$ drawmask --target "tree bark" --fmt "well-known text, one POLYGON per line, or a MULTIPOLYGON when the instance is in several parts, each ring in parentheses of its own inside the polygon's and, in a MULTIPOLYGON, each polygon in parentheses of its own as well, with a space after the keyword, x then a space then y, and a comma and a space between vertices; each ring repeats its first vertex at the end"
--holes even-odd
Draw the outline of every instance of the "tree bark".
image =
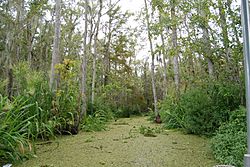
POLYGON ((146 17, 147 29, 148 37, 150 45, 151 56, 152 60, 151 65, 151 80, 153 93, 154 101, 154 110, 156 118, 159 114, 159 113, 157 105, 157 97, 156 93, 155 78, 155 71, 154 73, 155 68, 154 61, 155 57, 153 47, 152 39, 152 35, 150 31, 150 24, 149 19, 148 8, 146 0, 144 0, 146 12, 146 17))
POLYGON ((149 96, 149 92, 148 79, 147 75, 148 65, 147 61, 145 61, 143 69, 143 73, 144 77, 143 75, 144 85, 144 98, 146 101, 146 108, 147 106, 146 110, 147 112, 150 106, 149 101, 150 103, 149 96))
POLYGON ((16 28, 17 27, 16 31, 17 35, 16 34, 17 38, 15 38, 15 42, 16 46, 14 49, 16 49, 16 61, 19 62, 17 61, 21 60, 21 51, 22 49, 21 42, 22 44, 21 40, 23 36, 22 28, 23 24, 24 16, 24 0, 18 0, 17 14, 17 18, 16 20, 17 24, 16 28))
POLYGON ((164 81, 163 79, 164 84, 163 82, 164 89, 163 94, 163 98, 167 98, 166 97, 168 93, 167 82, 167 65, 166 60, 167 54, 166 56, 165 42, 163 34, 162 35, 163 31, 160 35, 161 37, 163 52, 163 58, 162 56, 163 62, 163 77, 164 81))
POLYGON ((60 31, 61 23, 60 19, 61 15, 61 0, 56 0, 56 16, 54 32, 53 50, 52 57, 51 69, 50 80, 49 86, 50 86, 51 91, 53 91, 53 92, 57 89, 58 85, 58 77, 55 71, 55 67, 58 63, 59 64, 60 59, 59 56, 59 51, 60 37, 61 29, 60 31))
MULTIPOLYGON (((212 57, 211 46, 209 38, 208 27, 208 23, 206 22, 204 22, 204 25, 202 25, 203 37, 204 52, 203 55, 205 58, 207 62, 208 68, 208 73, 210 77, 210 78, 214 78, 214 67, 213 62, 211 58, 212 57)), ((203 20, 206 20, 207 15, 205 11, 205 9, 200 9, 200 11, 199 11, 201 16, 203 20)), ((208 7, 203 7, 206 8, 208 7)))
MULTIPOLYGON (((172 46, 176 53, 175 54, 173 58, 174 77, 176 93, 177 97, 179 96, 180 90, 180 85, 179 68, 178 56, 177 45, 177 32, 176 23, 174 23, 172 27, 172 46)), ((172 0, 171 3, 171 17, 174 22, 176 20, 175 7, 174 1, 172 0)))
POLYGON ((229 41, 230 43, 228 36, 228 29, 226 20, 226 16, 224 6, 222 1, 220 0, 218 0, 219 10, 220 19, 220 23, 222 30, 222 32, 223 42, 226 54, 226 58, 229 64, 231 60, 230 61, 229 45, 229 41))
POLYGON ((81 58, 81 85, 80 89, 81 105, 79 116, 76 121, 75 126, 75 128, 79 129, 79 126, 82 121, 83 118, 86 113, 87 109, 87 94, 86 90, 87 74, 87 58, 88 48, 87 44, 88 28, 88 0, 83 1, 85 2, 84 9, 85 7, 85 23, 84 25, 85 27, 83 41, 83 46, 84 52, 81 58))
POLYGON ((33 17, 30 22, 28 26, 27 24, 27 32, 28 36, 27 34, 28 38, 27 36, 28 46, 28 60, 27 58, 30 68, 32 64, 32 54, 34 42, 35 33, 36 33, 38 26, 38 20, 35 15, 34 17, 33 15, 33 17))
POLYGON ((91 96, 91 109, 93 113, 93 107, 95 100, 95 87, 96 71, 96 66, 97 50, 98 35, 99 29, 100 21, 102 9, 103 7, 102 0, 99 0, 99 6, 98 19, 96 25, 96 30, 94 38, 94 46, 93 63, 92 68, 93 72, 92 75, 92 79, 91 96))

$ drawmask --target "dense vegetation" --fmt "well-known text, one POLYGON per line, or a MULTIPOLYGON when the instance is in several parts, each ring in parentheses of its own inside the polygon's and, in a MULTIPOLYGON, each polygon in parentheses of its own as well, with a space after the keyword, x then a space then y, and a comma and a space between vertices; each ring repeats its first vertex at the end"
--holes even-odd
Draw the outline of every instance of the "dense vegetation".
MULTIPOLYGON (((39 140, 50 140, 61 134, 76 134, 81 130, 87 131, 104 130, 106 122, 116 117, 128 117, 132 114, 140 114, 146 112, 153 111, 155 116, 160 114, 166 128, 180 128, 189 133, 212 137, 212 147, 216 159, 223 163, 242 166, 243 155, 246 151, 246 124, 244 105, 245 98, 242 47, 242 37, 239 6, 235 0, 170 0, 166 1, 162 0, 139 1, 144 5, 139 13, 133 13, 123 10, 119 5, 119 1, 105 0, 64 1, 58 0, 52 2, 45 0, 11 0, 0 2, 0 66, 0 138, 0 164, 27 159, 35 153, 35 142, 39 140), (138 59, 138 50, 150 51, 145 59, 138 59), (150 48, 143 46, 147 40, 150 48), (131 26, 136 20, 137 26, 131 26)), ((142 133, 146 133, 142 126, 142 133)))

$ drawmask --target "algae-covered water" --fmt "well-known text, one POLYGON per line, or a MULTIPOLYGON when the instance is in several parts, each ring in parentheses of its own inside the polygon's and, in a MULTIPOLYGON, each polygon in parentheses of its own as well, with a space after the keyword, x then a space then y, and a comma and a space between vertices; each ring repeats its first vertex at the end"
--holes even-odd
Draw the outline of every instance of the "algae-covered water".
POLYGON ((187 135, 177 131, 163 131, 155 137, 146 137, 138 132, 141 126, 155 128, 159 129, 161 125, 151 124, 146 117, 135 117, 131 118, 120 119, 116 122, 110 123, 108 131, 98 132, 82 132, 75 136, 64 136, 49 144, 43 145, 39 145, 37 151, 37 157, 27 161, 17 167, 113 167, 111 166, 118 167, 213 167, 216 163, 213 159, 209 147, 208 140, 204 138, 191 135, 187 135))

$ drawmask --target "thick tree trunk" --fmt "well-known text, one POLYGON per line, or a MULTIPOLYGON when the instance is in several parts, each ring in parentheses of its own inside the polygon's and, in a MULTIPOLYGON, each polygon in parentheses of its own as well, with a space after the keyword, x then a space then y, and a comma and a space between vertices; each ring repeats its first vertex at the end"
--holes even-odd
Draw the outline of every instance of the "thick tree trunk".
POLYGON ((151 65, 151 80, 153 93, 154 101, 154 110, 156 118, 158 115, 159 117, 159 113, 157 105, 157 97, 156 93, 155 78, 155 71, 154 73, 155 67, 154 63, 155 59, 154 61, 155 58, 153 57, 155 57, 153 48, 152 37, 150 30, 150 26, 148 10, 147 4, 146 0, 144 0, 146 12, 146 17, 147 27, 148 37, 150 45, 151 56, 152 60, 151 65))
POLYGON ((102 9, 103 8, 102 4, 102 0, 99 0, 99 4, 100 8, 98 14, 98 19, 96 25, 96 30, 94 38, 94 46, 93 63, 92 68, 93 72, 92 75, 92 79, 91 96, 91 109, 93 113, 93 107, 95 100, 95 88, 96 72, 96 66, 97 50, 97 44, 99 28, 101 15, 102 9))
POLYGON ((54 91, 57 89, 58 85, 58 77, 55 72, 55 67, 58 63, 59 64, 60 59, 59 56, 59 51, 60 37, 61 29, 60 31, 61 23, 60 19, 61 15, 61 0, 56 0, 56 12, 55 29, 54 35, 53 48, 52 59, 51 68, 50 81, 49 85, 51 90, 54 91))
MULTIPOLYGON (((204 25, 202 25, 203 37, 204 52, 203 55, 206 59, 208 67, 208 73, 210 77, 210 78, 214 78, 214 67, 211 57, 212 57, 211 46, 209 38, 208 27, 208 23, 206 22, 204 22, 204 25)), ((206 21, 206 14, 205 9, 202 9, 198 12, 200 12, 200 14, 204 21, 205 19, 206 21)))

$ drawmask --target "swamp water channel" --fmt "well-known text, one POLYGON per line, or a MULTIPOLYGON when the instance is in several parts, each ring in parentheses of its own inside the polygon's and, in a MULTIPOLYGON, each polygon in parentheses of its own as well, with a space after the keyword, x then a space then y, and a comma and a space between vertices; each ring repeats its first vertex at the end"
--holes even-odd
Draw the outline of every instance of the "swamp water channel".
POLYGON ((154 124, 149 122, 147 117, 134 117, 132 118, 128 118, 120 119, 115 122, 111 122, 108 126, 108 130, 100 132, 82 132, 75 136, 67 136, 59 137, 50 144, 38 145, 37 152, 37 157, 27 161, 17 167, 109 167, 113 166, 118 167, 213 167, 216 163, 213 159, 209 146, 209 140, 198 136, 183 134, 182 132, 165 130, 162 129, 161 125, 154 124), (143 133, 148 129, 158 133, 151 134, 143 133))

